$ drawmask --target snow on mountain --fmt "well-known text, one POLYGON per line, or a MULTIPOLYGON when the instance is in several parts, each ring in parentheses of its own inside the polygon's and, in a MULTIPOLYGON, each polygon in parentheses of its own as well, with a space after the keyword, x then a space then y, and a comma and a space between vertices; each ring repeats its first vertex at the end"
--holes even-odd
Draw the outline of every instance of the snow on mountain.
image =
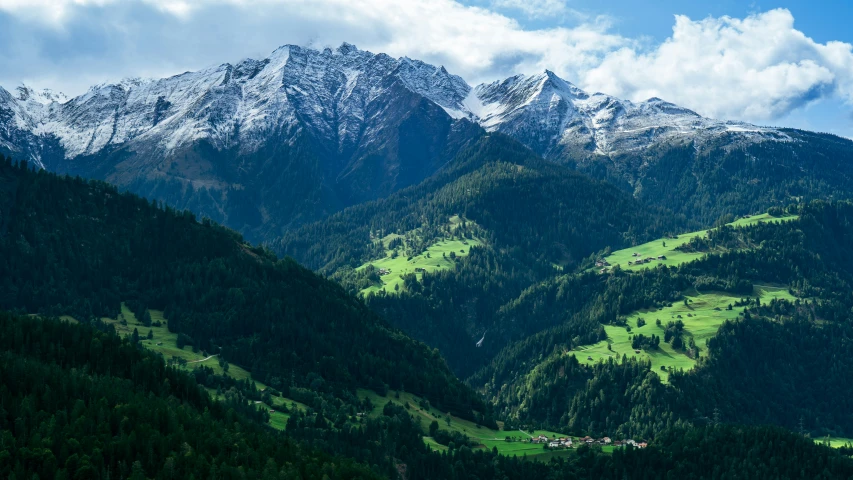
POLYGON ((373 54, 346 43, 337 48, 320 51, 290 45, 279 48, 268 58, 261 60, 248 59, 234 65, 227 64, 157 80, 130 78, 119 83, 94 86, 85 94, 69 100, 50 91, 36 92, 26 87, 20 87, 16 98, 4 90, 0 102, 11 114, 16 128, 29 131, 36 135, 57 137, 68 159, 97 153, 105 148, 136 140, 156 143, 160 154, 167 154, 181 146, 205 138, 221 149, 240 144, 241 149, 256 149, 271 130, 307 128, 324 139, 334 141, 341 146, 354 143, 364 127, 366 106, 397 81, 413 92, 430 100, 458 119, 462 101, 471 89, 460 77, 449 74, 445 69, 407 58, 395 59, 383 54, 373 54))
POLYGON ((663 141, 701 141, 727 134, 746 141, 785 138, 777 130, 745 124, 707 119, 693 112, 656 98, 638 104, 599 93, 589 94, 549 71, 530 76, 520 75, 472 88, 461 78, 421 61, 367 52, 345 43, 336 49, 317 50, 290 45, 281 47, 265 59, 221 65, 162 79, 127 79, 119 83, 96 85, 83 95, 71 99, 48 90, 38 92, 22 85, 14 95, 0 88, 0 147, 13 152, 25 152, 40 166, 45 145, 52 140, 61 147, 65 161, 133 144, 132 150, 163 158, 203 139, 219 150, 236 148, 241 153, 255 152, 275 133, 291 140, 303 129, 341 153, 372 145, 381 147, 378 116, 391 114, 375 101, 400 87, 439 106, 453 119, 470 119, 486 129, 512 135, 542 155, 556 157, 566 153, 573 156, 610 155, 635 151, 663 141))
POLYGON ((635 103, 599 93, 589 94, 549 71, 531 76, 518 75, 502 81, 477 86, 465 103, 470 112, 478 117, 481 125, 487 130, 505 133, 517 138, 541 154, 551 156, 564 150, 581 157, 588 154, 609 155, 642 149, 661 141, 674 140, 681 141, 702 140, 728 132, 742 133, 743 139, 752 140, 781 137, 776 130, 737 122, 724 122, 705 118, 690 110, 655 98, 639 103, 635 103))

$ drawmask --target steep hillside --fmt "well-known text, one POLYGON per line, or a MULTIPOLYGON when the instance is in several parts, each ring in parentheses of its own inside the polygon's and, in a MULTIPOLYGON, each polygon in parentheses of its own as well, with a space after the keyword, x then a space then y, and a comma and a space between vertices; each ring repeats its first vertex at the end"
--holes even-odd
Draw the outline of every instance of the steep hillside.
POLYGON ((279 252, 333 276, 355 293, 377 283, 377 271, 391 259, 403 270, 394 290, 372 289, 375 293, 367 296, 368 305, 417 338, 441 349, 457 372, 470 372, 513 339, 532 333, 529 321, 500 325, 494 321, 501 306, 529 286, 575 266, 603 245, 622 246, 676 229, 678 221, 655 208, 643 206, 628 195, 607 184, 590 179, 567 168, 545 162, 509 137, 493 133, 459 154, 449 167, 429 180, 384 199, 351 208, 286 235, 276 247, 279 252), (439 252, 446 242, 462 243, 460 252, 450 252, 442 268, 418 270, 418 259, 439 252), (457 219, 457 225, 449 225, 451 218, 457 219), (388 251, 392 240, 397 246, 388 251))
POLYGON ((86 94, 65 101, 21 87, 15 96, 0 88, 0 149, 52 171, 101 179, 181 209, 187 208, 233 227, 256 239, 275 237, 283 228, 319 218, 349 205, 379 197, 418 182, 435 172, 480 129, 467 120, 457 122, 448 112, 455 113, 470 88, 463 80, 439 68, 406 58, 397 59, 360 50, 346 43, 336 49, 320 51, 290 45, 279 48, 264 60, 249 59, 159 80, 129 79, 118 84, 93 86, 86 94))
POLYGON ((714 230, 706 237, 697 237, 681 247, 706 253, 701 258, 676 267, 660 266, 627 272, 615 267, 607 273, 589 272, 560 277, 531 288, 501 310, 505 323, 533 318, 556 324, 507 347, 469 381, 493 399, 498 413, 517 422, 572 432, 583 431, 648 437, 676 423, 702 424, 710 422, 772 423, 821 435, 853 432, 844 401, 827 400, 850 395, 839 377, 850 354, 853 260, 846 244, 851 237, 852 204, 815 202, 795 209, 801 219, 714 230), (817 392, 834 392, 828 398, 817 392))
POLYGON ((355 404, 326 403, 324 408, 308 414, 294 413, 284 434, 260 425, 267 413, 256 409, 245 385, 233 385, 222 401, 214 401, 194 378, 168 366, 161 359, 129 340, 94 330, 90 325, 76 325, 54 319, 14 316, 0 311, 0 374, 4 383, 0 393, 0 473, 6 478, 161 478, 366 479, 378 478, 441 479, 464 477, 517 479, 538 478, 649 478, 665 472, 705 479, 709 470, 729 477, 748 469, 752 478, 840 478, 853 474, 853 462, 833 450, 779 429, 722 426, 709 428, 669 430, 647 449, 619 449, 610 456, 587 446, 561 453, 559 461, 548 463, 499 455, 494 451, 451 445, 438 452, 423 444, 424 428, 409 412, 412 407, 389 401, 368 419, 354 415, 355 404), (334 425, 323 415, 336 413, 334 425))
POLYGON ((149 308, 163 311, 172 332, 183 334, 185 342, 250 370, 255 378, 279 389, 296 386, 331 392, 342 391, 360 386, 382 390, 390 386, 423 395, 438 406, 463 417, 491 422, 480 399, 453 377, 439 354, 392 328, 338 286, 289 260, 278 260, 269 252, 246 244, 238 234, 207 221, 199 223, 191 213, 159 208, 132 194, 122 194, 107 184, 60 177, 43 171, 35 172, 0 161, 3 230, 0 234, 0 308, 28 313, 71 316, 84 322, 101 317, 117 318, 122 300, 142 311, 149 308))

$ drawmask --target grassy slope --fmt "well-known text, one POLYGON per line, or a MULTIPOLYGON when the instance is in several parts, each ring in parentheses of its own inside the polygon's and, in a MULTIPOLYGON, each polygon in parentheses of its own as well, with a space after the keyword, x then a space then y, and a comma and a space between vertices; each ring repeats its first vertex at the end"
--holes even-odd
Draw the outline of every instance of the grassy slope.
MULTIPOLYGON (((853 445, 853 439, 840 437, 829 437, 829 446, 833 448, 838 448, 843 447, 847 445, 853 445)), ((823 444, 826 442, 826 438, 821 437, 819 438, 814 438, 815 443, 823 444)))
MULTIPOLYGON (((384 406, 388 401, 403 405, 408 404, 410 413, 420 424, 424 431, 428 431, 430 423, 434 420, 438 422, 440 429, 459 432, 480 443, 479 448, 489 449, 496 448, 500 454, 510 456, 526 456, 532 459, 545 461, 558 456, 564 456, 573 454, 573 450, 545 450, 543 445, 530 443, 526 440, 532 436, 545 435, 550 438, 559 437, 569 437, 568 435, 542 430, 527 432, 494 430, 474 424, 476 423, 451 416, 450 426, 446 422, 446 414, 432 407, 425 409, 420 406, 420 398, 412 394, 405 392, 390 391, 386 397, 382 397, 372 391, 362 389, 358 391, 359 398, 369 398, 374 407, 372 412, 366 412, 371 416, 380 415, 384 406), (506 441, 507 436, 513 441, 506 441)), ((429 436, 423 440, 435 450, 447 450, 446 446, 439 444, 429 436)), ((612 451, 614 447, 602 447, 605 452, 612 451)), ((575 441, 578 437, 572 437, 575 441)))
MULTIPOLYGON (((692 336, 702 355, 708 353, 704 343, 714 335, 725 320, 737 319, 744 307, 736 307, 731 310, 725 309, 729 304, 733 304, 742 297, 721 292, 700 292, 693 290, 684 293, 690 302, 688 307, 680 303, 654 311, 637 311, 627 317, 627 324, 632 328, 630 333, 623 327, 605 325, 608 339, 592 345, 582 346, 565 353, 576 355, 581 363, 591 364, 612 357, 639 357, 651 360, 654 371, 660 375, 665 382, 668 378, 668 372, 660 370, 661 365, 668 369, 692 369, 696 361, 662 341, 658 350, 636 352, 631 345, 632 335, 641 333, 647 336, 654 334, 662 338, 666 324, 671 321, 682 320, 685 325, 685 344, 692 336), (637 327, 637 318, 643 318, 647 323, 642 327, 637 327), (655 324, 658 318, 663 324, 659 327, 655 324)), ((618 265, 624 270, 636 270, 654 267, 658 265, 677 266, 701 258, 705 252, 683 252, 675 249, 694 237, 707 235, 705 230, 680 235, 676 238, 662 238, 644 244, 614 252, 605 258, 613 266, 618 265), (645 264, 628 266, 628 262, 637 258, 656 257, 664 254, 667 260, 658 260, 645 264)), ((758 296, 764 302, 769 302, 772 298, 794 300, 785 287, 756 285, 753 297, 758 296)), ((740 227, 768 221, 793 221, 797 216, 773 217, 768 214, 760 214, 736 220, 728 225, 740 227)))
MULTIPOLYGON (((670 266, 676 266, 702 257, 705 252, 683 252, 675 249, 697 236, 706 236, 706 230, 680 234, 675 238, 662 238, 643 244, 614 252, 605 258, 612 266, 619 265, 622 270, 636 270, 650 268, 660 264, 670 266), (638 265, 628 265, 628 262, 641 258, 662 256, 667 256, 666 260, 656 260, 649 263, 638 265), (639 253, 638 257, 632 254, 639 253)), ((796 219, 797 216, 773 217, 765 213, 740 219, 729 224, 733 226, 745 226, 768 221, 787 221, 796 219)))
MULTIPOLYGON (((378 269, 388 269, 391 273, 381 277, 381 284, 376 284, 362 290, 360 294, 375 293, 383 289, 389 293, 393 293, 397 284, 402 290, 403 286, 402 275, 415 272, 420 280, 421 273, 416 273, 417 268, 421 268, 428 272, 432 272, 454 268, 456 263, 448 257, 452 251, 459 257, 467 256, 470 252, 470 248, 481 245, 483 241, 476 239, 444 238, 431 245, 427 251, 412 257, 410 261, 404 247, 396 258, 392 258, 392 250, 388 250, 387 247, 392 240, 404 237, 398 234, 390 234, 379 240, 386 248, 386 257, 367 262, 356 269, 362 270, 371 264, 378 269)), ((462 220, 457 216, 452 216, 449 221, 451 227, 458 225, 462 220)))
MULTIPOLYGON (((122 303, 120 316, 114 319, 108 318, 101 318, 105 323, 112 324, 119 336, 127 336, 132 334, 134 327, 138 330, 141 344, 146 348, 161 354, 167 361, 174 357, 185 359, 187 363, 184 368, 193 369, 203 366, 211 368, 216 374, 229 376, 238 380, 251 379, 250 372, 236 365, 230 364, 227 373, 222 369, 216 356, 211 357, 203 352, 193 352, 191 347, 178 348, 176 344, 177 334, 168 331, 167 322, 161 311, 149 310, 152 318, 152 323, 161 322, 161 326, 144 327, 126 305, 122 303), (149 330, 153 331, 153 339, 149 340, 147 336, 149 330), (127 325, 121 323, 122 318, 126 321, 127 325)), ((289 409, 295 404, 297 408, 304 411, 308 407, 285 397, 272 397, 273 406, 264 404, 269 410, 274 408, 275 412, 270 414, 270 424, 274 427, 283 430, 289 417, 287 413, 280 411, 281 407, 285 406, 289 409)), ((258 389, 265 389, 267 385, 254 381, 258 389)), ((211 391, 212 396, 216 397, 216 391, 211 391)), ((77 321, 66 316, 69 321, 77 321)))
MULTIPOLYGON (((651 360, 654 371, 660 375, 665 382, 669 372, 660 370, 660 366, 665 366, 667 370, 674 369, 690 369, 695 366, 696 360, 689 358, 684 352, 675 350, 668 344, 662 341, 658 350, 636 352, 631 345, 632 336, 641 333, 647 336, 654 334, 663 338, 666 323, 680 319, 685 323, 685 344, 692 336, 702 355, 707 354, 706 341, 714 336, 723 321, 737 319, 744 307, 735 307, 731 310, 727 310, 727 306, 738 301, 742 297, 720 292, 700 292, 693 290, 684 294, 690 302, 687 306, 680 302, 658 310, 642 311, 636 312, 628 316, 627 323, 631 328, 631 333, 624 327, 605 325, 608 339, 592 345, 579 347, 568 353, 576 356, 581 363, 591 364, 614 356, 620 359, 623 355, 651 360), (637 327, 637 318, 643 318, 646 323, 643 327, 637 327), (661 320, 662 326, 655 325, 657 318, 661 320)), ((756 286, 752 297, 758 296, 762 302, 768 302, 774 298, 793 301, 794 297, 790 295, 785 287, 756 286)))

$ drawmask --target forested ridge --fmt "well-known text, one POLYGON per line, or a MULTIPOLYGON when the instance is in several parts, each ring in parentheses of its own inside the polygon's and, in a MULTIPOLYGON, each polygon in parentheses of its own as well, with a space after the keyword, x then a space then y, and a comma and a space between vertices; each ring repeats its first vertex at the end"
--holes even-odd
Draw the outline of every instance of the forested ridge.
POLYGON ((649 437, 673 426, 705 424, 720 421, 742 424, 775 424, 808 434, 845 436, 853 433, 846 400, 851 395, 843 377, 849 368, 853 282, 853 258, 848 248, 853 237, 853 204, 846 202, 815 202, 790 208, 801 216, 798 221, 765 223, 743 228, 722 228, 710 231, 707 239, 696 239, 688 244, 689 248, 700 249, 746 241, 760 247, 751 250, 711 253, 699 260, 674 268, 664 266, 635 272, 614 271, 604 275, 589 273, 567 275, 528 290, 517 300, 506 305, 502 313, 513 318, 551 319, 557 325, 508 346, 485 368, 467 380, 491 396, 499 414, 516 422, 578 432, 649 437), (630 359, 615 359, 589 367, 581 365, 574 356, 562 353, 605 338, 600 325, 624 325, 626 313, 642 309, 656 308, 681 300, 681 292, 691 288, 726 290, 746 296, 744 314, 739 320, 726 322, 706 347, 708 351, 692 372, 671 372, 666 386, 646 362, 630 359), (774 300, 766 304, 749 297, 754 283, 769 282, 785 285, 799 298, 794 302, 774 300))
POLYGON ((321 409, 292 415, 283 434, 261 424, 250 400, 215 402, 196 380, 207 375, 200 370, 191 375, 165 365, 164 360, 127 339, 95 329, 100 324, 80 325, 54 319, 16 316, 0 312, 0 461, 0 473, 6 478, 106 479, 110 478, 149 479, 206 478, 231 479, 322 478, 326 479, 371 478, 448 479, 479 478, 525 479, 530 478, 661 478, 667 474, 695 478, 715 478, 747 475, 751 478, 846 478, 853 475, 853 462, 837 452, 782 429, 711 425, 699 428, 678 427, 661 432, 656 443, 644 450, 628 448, 609 455, 584 445, 574 455, 544 464, 459 445, 443 453, 431 451, 420 438, 425 434, 407 412, 407 406, 388 401, 379 417, 361 422, 351 414, 358 405, 320 400, 321 409))
POLYGON ((493 422, 483 402, 452 375, 438 352, 412 340, 390 326, 336 284, 318 276, 289 259, 278 260, 266 250, 245 244, 238 234, 207 221, 197 222, 192 214, 155 206, 136 196, 122 193, 105 183, 58 176, 4 160, 0 162, 0 226, 0 308, 26 313, 73 316, 82 321, 117 315, 121 301, 163 311, 171 331, 184 334, 199 348, 250 370, 257 379, 280 389, 292 386, 332 392, 361 386, 381 390, 390 387, 414 392, 463 417, 493 422))
POLYGON ((249 246, 234 233, 188 214, 159 208, 102 183, 56 176, 4 160, 0 164, 0 265, 3 308, 20 314, 0 313, 0 473, 8 478, 218 478, 388 478, 427 479, 498 478, 659 478, 666 472, 685 477, 706 478, 749 474, 750 478, 836 478, 853 476, 853 462, 836 452, 782 429, 678 422, 655 428, 655 441, 647 450, 626 449, 609 455, 584 445, 573 455, 547 463, 503 456, 491 451, 451 444, 447 452, 434 452, 422 441, 426 433, 408 412, 409 406, 389 398, 377 418, 361 418, 356 413, 370 407, 353 395, 352 386, 417 390, 432 403, 487 424, 493 421, 488 406, 451 375, 436 352, 388 327, 342 289, 287 260, 278 261, 267 251, 249 246), (204 349, 241 364, 310 408, 292 411, 283 434, 266 425, 269 416, 254 405, 260 393, 249 383, 219 377, 204 367, 187 374, 144 349, 132 337, 120 338, 98 317, 115 314, 122 300, 137 309, 161 308, 169 322, 204 349), (204 387, 229 391, 216 402, 204 387), (45 317, 71 313, 81 324, 45 317), (323 364, 323 352, 339 365, 333 368, 323 364), (696 463, 695 454, 701 450, 708 461, 696 463))
POLYGON ((552 159, 571 166, 592 177, 603 180, 634 194, 642 202, 663 207, 706 226, 727 215, 740 216, 788 204, 794 199, 805 202, 818 199, 842 200, 851 198, 853 183, 849 161, 853 152, 853 141, 838 136, 791 129, 783 129, 778 132, 786 138, 745 144, 738 141, 735 134, 723 135, 709 142, 661 143, 643 152, 625 152, 612 156, 599 157, 580 162, 571 155, 552 159))
POLYGON ((685 221, 660 209, 642 204, 610 185, 590 179, 567 168, 541 160, 517 142, 501 134, 491 134, 461 152, 450 166, 426 181, 383 199, 359 205, 285 235, 275 249, 331 276, 355 294, 364 284, 366 273, 352 270, 361 264, 385 256, 385 249, 374 240, 390 233, 403 234, 417 229, 417 235, 406 235, 407 255, 416 255, 440 237, 467 235, 483 240, 484 245, 470 248, 468 255, 455 259, 455 268, 433 273, 424 273, 419 281, 407 281, 401 292, 366 296, 367 306, 414 337, 440 349, 456 373, 466 377, 482 365, 506 341, 529 335, 541 329, 523 322, 502 325, 498 312, 502 305, 532 286, 566 269, 572 270, 603 245, 626 246, 678 230, 685 221), (445 227, 450 217, 456 215, 469 221, 466 230, 449 233, 445 227), (473 346, 485 330, 489 340, 481 350, 473 346))

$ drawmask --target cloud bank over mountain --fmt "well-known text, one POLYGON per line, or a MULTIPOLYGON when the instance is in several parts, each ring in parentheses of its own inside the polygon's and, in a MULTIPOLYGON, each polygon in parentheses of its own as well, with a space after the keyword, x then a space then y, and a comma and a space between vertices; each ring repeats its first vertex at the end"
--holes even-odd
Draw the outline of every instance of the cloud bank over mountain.
POLYGON ((853 45, 839 41, 818 43, 796 28, 792 12, 780 8, 742 18, 712 17, 696 20, 676 15, 672 35, 663 42, 653 43, 616 34, 607 18, 579 18, 571 25, 527 26, 509 15, 515 6, 520 15, 537 16, 569 12, 561 2, 500 0, 484 6, 468 6, 452 0, 364 0, 357 2, 341 0, 213 0, 202 2, 178 2, 162 0, 0 0, 0 65, 0 85, 10 88, 22 82, 78 94, 90 85, 132 76, 159 77, 213 65, 225 59, 262 58, 277 46, 288 42, 321 48, 351 42, 365 49, 398 57, 407 56, 439 64, 473 84, 519 73, 534 73, 549 69, 589 91, 598 91, 637 101, 657 96, 712 117, 772 123, 817 100, 850 104, 853 100, 853 45))

